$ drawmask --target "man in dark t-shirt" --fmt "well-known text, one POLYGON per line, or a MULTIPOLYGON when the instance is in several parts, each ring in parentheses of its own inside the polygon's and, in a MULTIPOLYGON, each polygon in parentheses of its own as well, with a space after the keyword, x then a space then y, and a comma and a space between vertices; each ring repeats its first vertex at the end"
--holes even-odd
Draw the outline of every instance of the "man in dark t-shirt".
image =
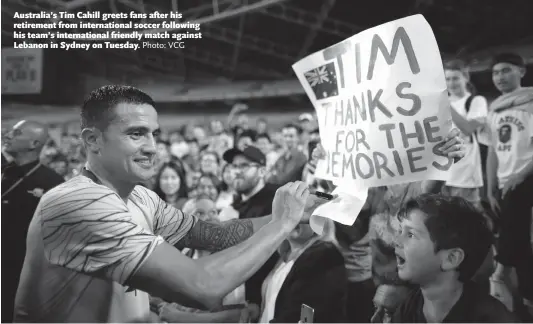
POLYGON ((419 323, 424 322, 438 323, 453 322, 515 322, 514 318, 500 302, 481 290, 470 281, 483 262, 492 244, 492 236, 484 218, 473 205, 459 197, 448 197, 432 194, 423 194, 407 202, 399 212, 400 232, 396 240, 395 252, 398 264, 398 274, 400 279, 413 283, 419 287, 399 306, 392 318, 393 322, 419 323))

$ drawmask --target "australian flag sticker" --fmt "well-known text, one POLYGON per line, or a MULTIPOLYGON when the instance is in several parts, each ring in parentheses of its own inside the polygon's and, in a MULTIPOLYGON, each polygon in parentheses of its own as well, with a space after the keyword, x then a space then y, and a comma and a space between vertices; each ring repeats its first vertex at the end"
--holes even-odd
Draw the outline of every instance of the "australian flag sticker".
POLYGON ((313 69, 304 73, 307 81, 313 90, 314 93, 317 100, 325 99, 333 96, 337 96, 338 92, 337 79, 334 62, 332 62, 327 64, 313 69))

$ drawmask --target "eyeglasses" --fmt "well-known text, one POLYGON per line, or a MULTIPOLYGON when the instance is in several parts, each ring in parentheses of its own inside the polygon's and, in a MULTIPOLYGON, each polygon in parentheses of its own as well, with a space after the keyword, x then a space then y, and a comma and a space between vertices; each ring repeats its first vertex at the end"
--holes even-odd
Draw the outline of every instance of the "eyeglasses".
POLYGON ((241 170, 245 172, 249 170, 250 168, 255 167, 259 167, 259 165, 254 163, 245 163, 241 164, 237 164, 239 165, 231 164, 230 167, 234 170, 241 170))

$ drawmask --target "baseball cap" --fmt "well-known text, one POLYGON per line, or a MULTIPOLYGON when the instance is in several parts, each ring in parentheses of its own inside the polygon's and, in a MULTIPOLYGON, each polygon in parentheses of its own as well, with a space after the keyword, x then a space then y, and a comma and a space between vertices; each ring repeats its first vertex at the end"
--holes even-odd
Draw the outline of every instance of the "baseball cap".
POLYGON ((264 154, 260 150, 254 146, 249 146, 242 151, 236 148, 228 149, 223 155, 223 159, 228 163, 232 163, 234 158, 238 155, 241 155, 252 161, 264 166, 266 165, 266 158, 264 154))
POLYGON ((500 63, 506 63, 514 65, 519 67, 523 67, 525 66, 524 59, 519 55, 515 53, 500 53, 493 58, 491 67, 495 67, 493 66, 500 63))
POLYGON ((313 116, 309 113, 304 113, 300 115, 298 119, 299 122, 308 121, 312 121, 314 120, 313 116))

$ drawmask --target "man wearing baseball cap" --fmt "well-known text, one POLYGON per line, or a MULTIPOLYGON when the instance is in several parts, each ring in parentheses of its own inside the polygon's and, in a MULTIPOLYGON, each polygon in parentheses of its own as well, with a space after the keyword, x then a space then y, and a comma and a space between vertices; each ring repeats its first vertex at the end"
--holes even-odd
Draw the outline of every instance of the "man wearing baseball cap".
POLYGON ((524 61, 519 55, 512 53, 503 53, 494 57, 492 68, 492 76, 494 85, 503 94, 491 104, 487 124, 491 142, 487 159, 487 179, 488 197, 492 208, 501 213, 501 226, 496 258, 498 265, 496 270, 491 279, 493 295, 509 306, 512 302, 496 292, 510 275, 510 271, 514 266, 517 274, 520 293, 529 312, 533 315, 533 253, 531 243, 531 230, 533 198, 533 87, 521 87, 521 81, 527 71, 524 61))
MULTIPOLYGON (((239 219, 246 219, 259 217, 271 214, 272 210, 272 202, 278 186, 271 184, 267 184, 264 179, 266 174, 266 157, 259 149, 254 146, 249 146, 242 150, 235 148, 227 150, 223 155, 223 159, 231 165, 232 170, 235 174, 234 187, 238 195, 235 200, 232 206, 239 214, 239 219)), ((261 305, 261 287, 264 280, 270 272, 277 261, 277 254, 274 254, 257 273, 250 278, 245 284, 246 301, 261 305)))

